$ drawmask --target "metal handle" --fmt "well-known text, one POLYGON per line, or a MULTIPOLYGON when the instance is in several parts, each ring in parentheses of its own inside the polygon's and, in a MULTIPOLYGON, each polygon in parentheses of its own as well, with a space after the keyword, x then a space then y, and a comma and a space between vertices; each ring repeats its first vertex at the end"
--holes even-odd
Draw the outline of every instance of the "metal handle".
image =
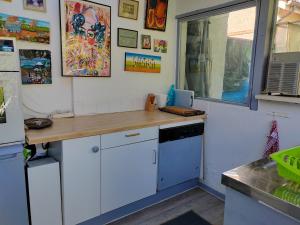
POLYGON ((93 153, 95 153, 99 152, 100 148, 98 146, 94 146, 92 149, 93 153))
POLYGON ((153 164, 155 165, 157 162, 157 155, 156 150, 153 150, 153 164))
POLYGON ((0 156, 0 161, 3 161, 16 158, 18 154, 17 153, 13 153, 15 154, 12 154, 0 156))
POLYGON ((135 133, 131 134, 126 134, 125 137, 129 138, 130 137, 139 136, 141 134, 139 133, 135 133))

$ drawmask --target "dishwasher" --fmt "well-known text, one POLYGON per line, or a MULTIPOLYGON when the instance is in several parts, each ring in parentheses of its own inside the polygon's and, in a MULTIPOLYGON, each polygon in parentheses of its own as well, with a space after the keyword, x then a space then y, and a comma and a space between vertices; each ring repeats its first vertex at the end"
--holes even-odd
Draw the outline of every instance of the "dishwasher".
POLYGON ((187 124, 181 125, 177 124, 161 126, 159 132, 159 150, 158 173, 158 191, 171 187, 176 185, 199 177, 200 175, 201 152, 202 148, 202 136, 204 132, 204 122, 196 122, 192 121, 187 124))

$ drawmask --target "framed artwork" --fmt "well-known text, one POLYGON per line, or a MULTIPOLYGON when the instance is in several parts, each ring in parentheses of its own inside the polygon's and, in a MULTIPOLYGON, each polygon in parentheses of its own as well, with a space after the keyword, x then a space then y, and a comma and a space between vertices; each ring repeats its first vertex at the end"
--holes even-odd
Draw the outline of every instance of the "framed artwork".
POLYGON ((167 41, 165 40, 154 39, 154 52, 168 53, 167 52, 167 41))
POLYGON ((168 4, 168 0, 145 0, 147 1, 146 6, 146 12, 145 25, 145 29, 149 29, 161 31, 165 31, 166 27, 167 16, 168 4))
POLYGON ((4 92, 4 88, 0 86, 0 124, 5 123, 6 123, 6 118, 5 105, 4 92))
POLYGON ((154 73, 160 73, 161 69, 161 57, 159 56, 155 56, 142 54, 130 53, 126 52, 125 55, 125 71, 135 72, 154 73))
POLYGON ((118 39, 117 44, 119 47, 136 48, 137 48, 138 38, 138 31, 126 29, 120 28, 118 28, 118 39))
POLYGON ((149 35, 141 35, 141 48, 144 49, 151 49, 151 36, 149 35))
POLYGON ((24 9, 38 11, 42 12, 46 12, 46 0, 23 0, 23 5, 24 9))
POLYGON ((47 44, 51 43, 50 42, 50 26, 49 22, 48 22, 21 17, 9 15, 2 13, 0 13, 0 36, 3 37, 14 37, 18 40, 25 41, 42 43, 47 44))
POLYGON ((62 65, 62 72, 63 76, 88 77, 111 77, 111 7, 109 6, 84 0, 60 0, 61 24, 61 29, 62 65))
POLYGON ((119 0, 118 15, 120 17, 137 20, 138 18, 139 2, 134 0, 119 0))
MULTIPOLYGON (((18 56, 19 52, 18 52, 16 44, 16 40, 15 38, 7 37, 0 37, 0 71, 19 71, 20 68, 19 67, 18 56)), ((0 85, 1 87, 1 82, 0 85)))
POLYGON ((51 55, 50 51, 46 50, 21 49, 19 51, 20 61, 22 84, 52 84, 51 65, 51 55))
POLYGON ((8 53, 15 52, 15 48, 14 41, 12 39, 8 39, 4 38, 3 40, 1 37, 0 42, 0 53, 8 53))

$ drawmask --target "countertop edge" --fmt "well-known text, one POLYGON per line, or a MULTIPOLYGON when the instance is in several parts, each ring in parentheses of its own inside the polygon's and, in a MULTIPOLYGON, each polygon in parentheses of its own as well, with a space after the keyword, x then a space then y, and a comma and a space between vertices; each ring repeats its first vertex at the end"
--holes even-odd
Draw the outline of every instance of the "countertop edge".
POLYGON ((221 183, 226 186, 247 196, 259 202, 257 203, 263 204, 268 207, 278 211, 279 212, 288 217, 300 223, 300 219, 299 208, 296 206, 280 199, 270 194, 260 190, 252 186, 248 185, 229 176, 228 176, 225 171, 222 175, 221 183))
POLYGON ((100 135, 112 133, 116 132, 120 132, 129 130, 140 129, 149 127, 154 126, 158 126, 172 123, 176 123, 188 121, 198 120, 202 120, 204 121, 207 117, 206 113, 205 115, 190 117, 180 117, 150 122, 146 122, 142 124, 134 124, 125 126, 115 127, 114 128, 100 129, 102 128, 89 130, 88 129, 80 131, 72 132, 67 133, 62 136, 61 134, 57 135, 50 135, 46 137, 48 138, 28 138, 27 133, 26 136, 26 141, 29 145, 33 145, 45 143, 50 142, 54 142, 73 139, 100 135))

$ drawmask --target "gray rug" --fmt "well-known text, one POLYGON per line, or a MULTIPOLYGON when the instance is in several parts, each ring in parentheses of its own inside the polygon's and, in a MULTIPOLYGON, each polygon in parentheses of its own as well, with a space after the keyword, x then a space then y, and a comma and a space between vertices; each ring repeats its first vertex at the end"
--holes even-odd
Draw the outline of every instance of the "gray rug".
POLYGON ((177 217, 176 218, 171 220, 167 222, 162 224, 163 225, 211 225, 211 224, 199 216, 199 215, 192 211, 190 211, 186 213, 177 217))

